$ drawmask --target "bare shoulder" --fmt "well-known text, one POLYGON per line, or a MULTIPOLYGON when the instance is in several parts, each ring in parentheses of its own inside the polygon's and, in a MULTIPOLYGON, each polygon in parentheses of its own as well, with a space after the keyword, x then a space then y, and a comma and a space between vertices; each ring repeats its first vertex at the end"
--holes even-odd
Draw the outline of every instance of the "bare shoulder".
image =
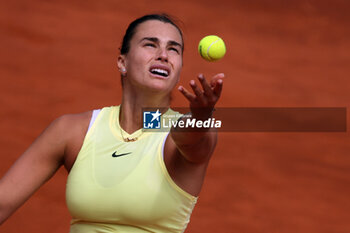
POLYGON ((61 116, 54 120, 52 124, 56 125, 58 127, 72 127, 73 130, 80 127, 84 127, 85 124, 89 122, 92 114, 92 111, 87 111, 87 112, 71 114, 66 114, 61 116))
POLYGON ((92 111, 82 112, 84 113, 72 114, 66 114, 56 119, 52 124, 57 126, 57 130, 61 133, 59 133, 62 138, 64 138, 65 142, 64 165, 68 172, 69 172, 74 163, 77 156, 83 144, 84 139, 88 129, 92 114, 92 111))
POLYGON ((61 116, 57 118, 46 128, 42 134, 46 137, 50 137, 50 136, 54 137, 56 141, 62 143, 66 147, 70 145, 70 140, 80 135, 85 131, 86 131, 88 126, 91 115, 91 111, 75 114, 66 114, 61 116))

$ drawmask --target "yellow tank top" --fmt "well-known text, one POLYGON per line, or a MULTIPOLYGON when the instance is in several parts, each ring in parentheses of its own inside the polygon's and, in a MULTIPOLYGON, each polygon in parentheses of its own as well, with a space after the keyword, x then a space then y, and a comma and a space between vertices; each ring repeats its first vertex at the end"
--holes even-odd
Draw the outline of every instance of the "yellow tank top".
POLYGON ((83 145, 68 176, 66 191, 66 202, 72 217, 70 233, 106 233, 119 232, 123 233, 154 232, 183 232, 188 224, 190 216, 197 199, 177 186, 171 178, 168 173, 163 160, 163 148, 168 132, 141 132, 141 129, 130 135, 121 129, 119 122, 119 106, 103 108, 89 130, 84 140, 83 145), (138 140, 133 142, 125 142, 121 136, 122 130, 124 138, 139 135, 138 140))

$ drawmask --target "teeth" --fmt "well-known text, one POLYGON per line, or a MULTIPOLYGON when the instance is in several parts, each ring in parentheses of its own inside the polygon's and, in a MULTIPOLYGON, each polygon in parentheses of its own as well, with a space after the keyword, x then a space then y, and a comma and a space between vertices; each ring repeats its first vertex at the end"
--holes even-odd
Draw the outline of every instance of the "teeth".
POLYGON ((157 73, 162 74, 166 76, 168 76, 168 71, 162 69, 154 68, 156 69, 152 69, 151 72, 153 73, 157 73))

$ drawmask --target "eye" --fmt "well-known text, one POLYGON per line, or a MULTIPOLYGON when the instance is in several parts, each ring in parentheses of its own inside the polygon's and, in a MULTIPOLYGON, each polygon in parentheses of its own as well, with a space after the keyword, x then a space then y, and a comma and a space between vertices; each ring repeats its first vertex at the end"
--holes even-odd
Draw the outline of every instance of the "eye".
POLYGON ((143 46, 148 47, 157 47, 153 44, 151 43, 147 43, 143 46))
POLYGON ((179 54, 179 50, 178 49, 174 47, 170 47, 169 50, 174 51, 179 54))

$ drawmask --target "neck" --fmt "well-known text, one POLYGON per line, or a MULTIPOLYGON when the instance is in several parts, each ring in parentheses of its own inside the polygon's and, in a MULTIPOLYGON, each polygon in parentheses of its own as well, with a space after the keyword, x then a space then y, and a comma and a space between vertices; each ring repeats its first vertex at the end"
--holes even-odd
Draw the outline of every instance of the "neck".
POLYGON ((119 121, 120 125, 126 132, 130 134, 134 132, 139 129, 142 124, 142 108, 152 107, 163 108, 169 108, 170 104, 170 98, 169 94, 165 95, 160 94, 139 92, 128 90, 123 90, 122 100, 119 117, 119 121))

